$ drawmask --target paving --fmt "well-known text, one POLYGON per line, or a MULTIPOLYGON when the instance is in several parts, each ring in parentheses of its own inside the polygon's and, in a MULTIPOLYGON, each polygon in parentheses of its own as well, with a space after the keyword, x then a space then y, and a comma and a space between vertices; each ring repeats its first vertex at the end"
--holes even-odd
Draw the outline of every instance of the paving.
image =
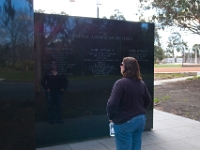
POLYGON ((163 84, 167 83, 172 82, 182 81, 188 79, 188 78, 192 78, 194 76, 188 76, 190 77, 186 77, 178 78, 170 79, 158 80, 154 81, 154 86, 163 84))

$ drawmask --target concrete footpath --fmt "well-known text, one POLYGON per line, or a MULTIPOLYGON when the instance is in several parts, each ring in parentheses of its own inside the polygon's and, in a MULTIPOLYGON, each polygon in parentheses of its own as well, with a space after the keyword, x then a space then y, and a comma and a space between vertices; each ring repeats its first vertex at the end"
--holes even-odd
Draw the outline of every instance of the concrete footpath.
POLYGON ((182 81, 188 79, 188 78, 192 78, 192 76, 188 76, 190 77, 186 77, 178 78, 170 79, 158 80, 154 81, 154 86, 163 84, 167 83, 172 82, 182 81))
MULTIPOLYGON (((200 148, 200 122, 197 121, 172 114, 156 110, 154 110, 154 120, 153 129, 150 131, 145 131, 143 134, 142 150, 199 150, 200 148)), ((107 138, 96 139, 94 140, 71 143, 60 145, 42 148, 38 148, 37 150, 114 150, 116 149, 115 144, 114 138, 112 137, 105 137, 107 138)))
MULTIPOLYGON (((157 80, 154 81, 154 86, 163 84, 171 82, 183 81, 189 79, 189 78, 193 78, 195 76, 189 76, 187 77, 177 78, 171 79, 157 80)), ((197 76, 200 76, 200 72, 197 72, 197 76)))

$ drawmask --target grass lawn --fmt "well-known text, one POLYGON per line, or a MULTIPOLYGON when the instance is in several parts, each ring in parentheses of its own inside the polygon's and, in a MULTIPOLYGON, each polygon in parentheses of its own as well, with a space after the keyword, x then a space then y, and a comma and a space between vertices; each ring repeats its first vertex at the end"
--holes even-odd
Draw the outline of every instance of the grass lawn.
POLYGON ((34 77, 34 72, 33 70, 27 71, 18 70, 7 68, 0 68, 0 78, 2 78, 8 81, 33 81, 34 77))
POLYGON ((166 73, 157 73, 159 74, 154 74, 154 79, 156 80, 160 79, 158 80, 167 79, 179 78, 183 77, 187 77, 190 75, 183 73, 168 73, 170 74, 166 73))

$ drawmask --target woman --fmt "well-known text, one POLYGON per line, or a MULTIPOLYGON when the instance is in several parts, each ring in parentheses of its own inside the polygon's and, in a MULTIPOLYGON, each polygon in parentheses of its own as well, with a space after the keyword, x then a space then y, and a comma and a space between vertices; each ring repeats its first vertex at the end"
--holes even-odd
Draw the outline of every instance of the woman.
POLYGON ((52 69, 45 73, 41 81, 41 83, 46 92, 46 96, 48 104, 48 113, 49 123, 52 124, 55 122, 63 124, 65 122, 62 120, 61 113, 61 108, 62 96, 68 85, 68 81, 65 75, 60 74, 57 70, 57 63, 54 61, 52 61, 51 68, 52 69), (55 109, 54 107, 55 105, 55 109))
POLYGON ((114 123, 115 136, 116 146, 117 150, 141 150, 142 133, 145 127, 146 121, 145 113, 147 108, 150 104, 152 100, 145 84, 142 80, 140 73, 139 65, 136 59, 132 57, 125 57, 121 65, 120 64, 121 72, 123 78, 116 81, 114 85, 109 99, 107 105, 107 114, 110 122, 114 123))

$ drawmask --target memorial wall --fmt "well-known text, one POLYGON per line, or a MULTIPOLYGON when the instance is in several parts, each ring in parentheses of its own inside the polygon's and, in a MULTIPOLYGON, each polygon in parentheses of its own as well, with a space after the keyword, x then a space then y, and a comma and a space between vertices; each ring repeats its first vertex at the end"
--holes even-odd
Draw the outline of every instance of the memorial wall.
MULTIPOLYGON (((0 105, 0 148, 9 150, 18 149, 22 150, 25 149, 33 150, 37 147, 42 147, 95 138, 99 138, 109 136, 109 122, 106 113, 106 105, 113 85, 117 79, 121 78, 120 69, 120 64, 124 56, 130 56, 134 57, 138 60, 141 70, 142 77, 149 89, 151 95, 153 98, 154 58, 154 24, 138 22, 132 22, 90 18, 34 13, 33 10, 33 2, 30 0, 4 0, 0 2, 0 105), (52 62, 56 62, 58 75, 62 77, 63 85, 68 80, 68 85, 62 95, 61 108, 61 115, 64 122, 55 122, 52 125, 49 121, 48 98, 42 85, 42 80, 44 76, 53 66, 52 62)), ((153 127, 153 105, 152 103, 147 112, 147 119, 146 130, 151 130, 153 127)))
POLYGON ((33 18, 34 14, 33 9, 33 5, 32 1, 22 0, 0 0, 0 150, 35 150, 35 112, 34 105, 35 101, 34 94, 34 51, 33 47, 34 39, 34 25, 33 18))
MULTIPOLYGON (((154 24, 138 22, 132 22, 101 19, 78 17, 58 15, 34 13, 34 27, 36 62, 41 62, 36 65, 36 107, 35 111, 36 115, 36 146, 40 147, 62 143, 101 137, 109 136, 108 120, 105 108, 114 82, 121 77, 120 70, 120 64, 123 58, 129 56, 135 57, 138 61, 141 69, 141 74, 149 89, 151 95, 153 98, 154 66, 154 24), (68 86, 62 97, 62 118, 65 124, 60 124, 56 123, 52 124, 48 124, 48 108, 44 89, 41 86, 40 81, 43 76, 52 66, 52 61, 56 61, 58 73, 66 77, 68 81, 68 86)), ((146 130, 153 129, 153 103, 147 111, 147 121, 146 130)))

